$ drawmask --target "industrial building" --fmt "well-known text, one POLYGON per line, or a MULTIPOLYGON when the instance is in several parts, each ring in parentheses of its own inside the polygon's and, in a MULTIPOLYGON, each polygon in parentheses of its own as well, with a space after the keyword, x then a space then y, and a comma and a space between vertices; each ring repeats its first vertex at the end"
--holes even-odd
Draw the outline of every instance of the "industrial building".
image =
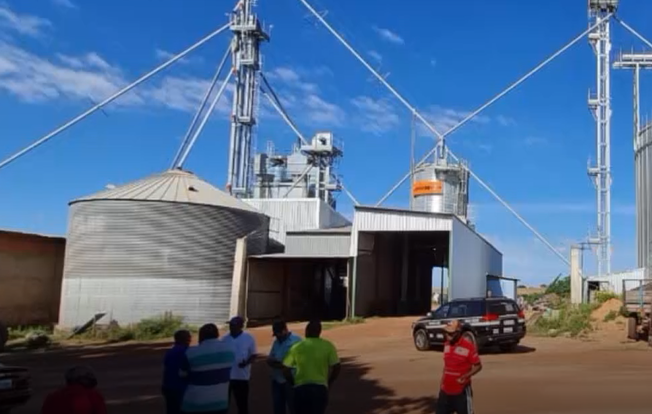
POLYGON ((61 237, 0 230, 0 322, 8 326, 53 325, 57 323, 59 314, 60 294, 64 264, 65 238, 61 237))

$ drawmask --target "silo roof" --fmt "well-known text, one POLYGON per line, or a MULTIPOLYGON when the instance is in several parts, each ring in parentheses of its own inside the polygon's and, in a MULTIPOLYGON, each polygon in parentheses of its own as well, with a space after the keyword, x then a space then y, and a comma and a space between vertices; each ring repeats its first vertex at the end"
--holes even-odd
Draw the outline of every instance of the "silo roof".
POLYGON ((73 200, 70 204, 84 201, 105 200, 153 201, 187 203, 232 208, 262 214, 253 207, 217 188, 188 171, 178 170, 169 170, 127 184, 110 188, 94 194, 73 200))

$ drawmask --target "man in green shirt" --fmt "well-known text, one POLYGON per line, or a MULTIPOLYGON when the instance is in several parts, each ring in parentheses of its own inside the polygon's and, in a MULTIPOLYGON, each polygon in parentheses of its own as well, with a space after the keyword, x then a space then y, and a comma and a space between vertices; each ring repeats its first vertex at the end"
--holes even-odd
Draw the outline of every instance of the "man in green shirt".
POLYGON ((341 368, 336 349, 332 343, 320 337, 322 329, 321 322, 317 321, 310 321, 306 327, 304 340, 293 345, 283 361, 285 378, 294 386, 294 405, 296 414, 324 414, 328 404, 328 389, 338 376, 341 368))

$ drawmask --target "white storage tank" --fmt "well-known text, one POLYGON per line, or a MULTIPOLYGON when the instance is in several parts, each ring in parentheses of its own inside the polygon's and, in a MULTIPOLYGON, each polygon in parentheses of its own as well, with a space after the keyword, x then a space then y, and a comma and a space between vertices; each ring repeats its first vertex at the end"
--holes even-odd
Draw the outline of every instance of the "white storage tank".
POLYGON ((652 224, 652 182, 651 178, 652 170, 652 122, 642 128, 635 143, 635 165, 636 209, 636 228, 637 250, 637 268, 648 268, 651 262, 652 256, 652 240, 651 236, 652 224))
POLYGON ((182 316, 189 324, 222 323, 229 315, 234 258, 237 239, 247 236, 247 249, 250 254, 264 254, 267 244, 269 218, 247 204, 221 191, 189 172, 170 170, 126 185, 115 187, 71 202, 59 324, 68 328, 82 324, 99 312, 105 312, 120 324, 132 323, 167 312, 182 316))
POLYGON ((436 163, 426 164, 415 171, 412 189, 413 205, 413 210, 429 212, 453 214, 466 221, 468 210, 468 182, 469 174, 467 169, 461 164, 448 163, 445 159, 438 159, 436 163))

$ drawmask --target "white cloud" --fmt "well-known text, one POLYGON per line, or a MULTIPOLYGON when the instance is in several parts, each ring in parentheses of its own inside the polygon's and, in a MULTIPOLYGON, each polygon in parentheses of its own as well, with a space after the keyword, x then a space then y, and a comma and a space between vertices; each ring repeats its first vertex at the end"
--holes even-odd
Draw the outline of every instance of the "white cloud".
POLYGON ((53 4, 63 7, 72 9, 76 9, 78 7, 70 0, 52 0, 53 4))
POLYGON ((377 63, 381 63, 383 59, 383 56, 378 52, 374 50, 370 50, 368 53, 369 56, 374 59, 377 63))
POLYGON ((6 6, 0 5, 0 28, 1 28, 16 32, 22 35, 37 37, 43 34, 43 30, 49 28, 53 25, 49 20, 36 16, 24 14, 19 14, 14 12, 6 6))
MULTIPOLYGON (((321 96, 318 85, 304 79, 308 76, 321 76, 329 74, 329 71, 319 68, 312 70, 278 67, 265 73, 276 93, 286 109, 290 111, 290 117, 298 123, 307 122, 321 127, 342 125, 346 117, 344 110, 337 105, 326 100, 321 96)), ((264 115, 274 111, 264 99, 263 103, 264 115)))
POLYGON ((516 125, 516 121, 512 118, 507 116, 501 115, 496 116, 496 121, 501 125, 506 127, 509 126, 514 126, 516 125))
POLYGON ((400 124, 400 119, 393 105, 386 99, 376 99, 366 96, 359 96, 351 100, 351 104, 359 111, 359 115, 355 118, 361 122, 360 126, 361 130, 378 135, 388 132, 400 124))
POLYGON ((317 95, 313 94, 309 94, 303 99, 302 103, 305 107, 304 112, 307 119, 312 123, 327 126, 339 126, 343 124, 346 117, 344 111, 337 105, 326 101, 317 95))
POLYGON ((319 89, 315 83, 304 81, 299 73, 294 69, 286 67, 277 67, 265 75, 271 80, 277 80, 285 84, 290 87, 295 88, 307 93, 317 93, 319 89))
MULTIPOLYGON (((156 60, 165 61, 172 59, 177 54, 161 49, 156 48, 155 53, 156 60)), ((196 57, 189 58, 191 57, 185 57, 177 61, 176 63, 185 64, 198 63, 203 60, 201 57, 196 57)))
MULTIPOLYGON (((424 113, 424 117, 442 134, 447 132, 470 114, 470 112, 447 108, 435 105, 427 109, 424 113)), ((479 124, 488 124, 491 120, 488 116, 478 115, 468 122, 479 124)), ((423 136, 431 136, 432 132, 423 125, 424 124, 419 123, 419 134, 423 136)))
POLYGON ((403 38, 397 34, 386 28, 374 27, 374 31, 383 39, 391 43, 399 45, 403 45, 405 42, 403 38))
MULTIPOLYGON (((48 101, 73 100, 87 102, 89 98, 95 102, 104 99, 130 83, 119 67, 110 64, 97 53, 90 53, 79 56, 57 55, 55 61, 51 61, 13 45, 0 41, 0 92, 4 91, 25 102, 35 103, 48 101)), ((209 85, 209 80, 200 78, 166 76, 157 83, 147 83, 140 86, 133 91, 115 101, 115 105, 127 106, 142 105, 152 105, 182 111, 195 111, 209 85)), ((216 111, 223 114, 230 114, 230 106, 227 92, 219 102, 216 111)), ((233 87, 227 87, 228 92, 233 87)))

